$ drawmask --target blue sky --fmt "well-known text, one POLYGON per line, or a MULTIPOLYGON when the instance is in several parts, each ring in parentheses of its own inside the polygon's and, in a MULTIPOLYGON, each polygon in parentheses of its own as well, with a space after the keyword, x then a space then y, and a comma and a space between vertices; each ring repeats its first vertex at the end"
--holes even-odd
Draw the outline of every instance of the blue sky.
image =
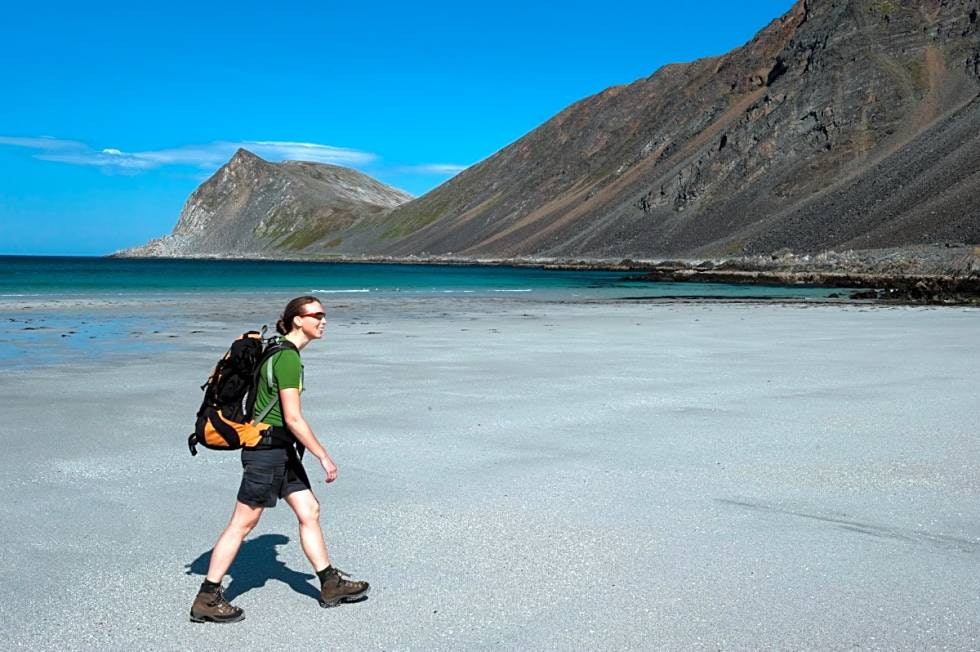
POLYGON ((160 4, 96 2, 8 3, 0 30, 0 211, 0 254, 101 255, 170 232, 188 195, 242 145, 271 161, 300 158, 351 166, 418 196, 522 136, 573 102, 612 86, 648 76, 662 65, 720 54, 740 45, 793 5, 790 0, 595 3, 569 0, 559 4, 504 0, 477 6, 456 2, 182 2, 160 4))

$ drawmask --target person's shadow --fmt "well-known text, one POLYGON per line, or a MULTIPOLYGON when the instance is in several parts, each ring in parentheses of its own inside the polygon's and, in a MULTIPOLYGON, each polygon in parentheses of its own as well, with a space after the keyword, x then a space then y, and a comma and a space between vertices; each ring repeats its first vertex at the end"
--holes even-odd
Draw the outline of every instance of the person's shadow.
MULTIPOLYGON (((318 600, 321 592, 308 582, 316 576, 292 570, 277 556, 277 546, 289 543, 289 537, 281 534, 265 534, 243 542, 238 554, 228 573, 230 580, 224 595, 230 601, 252 589, 263 586, 268 580, 278 580, 287 584, 296 592, 318 600)), ((210 549, 187 565, 186 574, 206 576, 212 553, 210 549)))

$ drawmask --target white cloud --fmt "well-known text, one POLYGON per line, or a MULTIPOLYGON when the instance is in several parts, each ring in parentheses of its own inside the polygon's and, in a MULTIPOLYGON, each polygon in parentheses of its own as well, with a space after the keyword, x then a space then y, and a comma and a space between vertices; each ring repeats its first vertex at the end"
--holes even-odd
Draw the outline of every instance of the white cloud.
POLYGON ((256 141, 241 142, 241 146, 265 158, 270 158, 282 160, 299 160, 344 165, 362 165, 373 162, 377 157, 372 154, 350 149, 317 144, 296 142, 256 141))
MULTIPOLYGON (((209 143, 154 150, 128 152, 116 147, 96 148, 78 141, 46 137, 24 137, 0 136, 0 146, 18 147, 32 150, 36 159, 74 165, 97 167, 108 172, 132 174, 167 166, 193 168, 205 177, 228 161, 239 148, 244 148, 269 161, 300 160, 354 167, 368 166, 379 159, 375 154, 358 150, 321 144, 304 142, 255 140, 247 141, 216 141, 209 143)), ((453 176, 466 169, 466 165, 438 163, 394 167, 392 171, 413 175, 430 175, 453 176)))
POLYGON ((36 153, 34 157, 41 160, 78 165, 97 166, 102 168, 133 172, 149 169, 157 166, 136 156, 110 149, 99 152, 87 148, 74 151, 36 153))
POLYGON ((87 148, 85 144, 77 141, 61 139, 46 136, 38 137, 18 137, 0 136, 0 145, 5 145, 32 149, 49 150, 74 149, 82 149, 87 148))
POLYGON ((407 172, 430 174, 452 174, 454 175, 470 167, 466 165, 450 164, 420 164, 422 165, 407 166, 402 169, 407 172))
POLYGON ((98 150, 82 142, 42 137, 16 137, 0 136, 0 145, 14 146, 37 150, 34 156, 38 159, 76 165, 85 165, 126 172, 136 172, 166 166, 189 166, 212 170, 225 163, 241 147, 271 161, 300 160, 350 166, 363 165, 375 161, 378 157, 371 153, 345 148, 319 144, 287 141, 216 141, 208 144, 183 146, 175 148, 134 152, 126 152, 118 148, 108 147, 98 150))

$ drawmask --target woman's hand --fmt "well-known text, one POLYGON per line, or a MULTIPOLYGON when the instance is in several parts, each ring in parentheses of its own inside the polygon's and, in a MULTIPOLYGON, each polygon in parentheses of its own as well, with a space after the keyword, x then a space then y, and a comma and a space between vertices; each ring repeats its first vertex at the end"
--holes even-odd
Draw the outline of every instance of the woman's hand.
POLYGON ((337 467, 329 455, 324 455, 320 460, 321 465, 326 475, 326 482, 330 483, 336 480, 338 471, 337 467))

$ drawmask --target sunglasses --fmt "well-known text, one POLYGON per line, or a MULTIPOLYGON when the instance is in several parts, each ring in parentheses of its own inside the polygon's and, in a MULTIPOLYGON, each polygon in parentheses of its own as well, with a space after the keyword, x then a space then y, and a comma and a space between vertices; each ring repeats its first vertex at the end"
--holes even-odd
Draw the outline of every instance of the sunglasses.
POLYGON ((326 312, 316 312, 314 313, 310 313, 299 315, 301 317, 311 317, 318 321, 323 321, 326 317, 326 312))

